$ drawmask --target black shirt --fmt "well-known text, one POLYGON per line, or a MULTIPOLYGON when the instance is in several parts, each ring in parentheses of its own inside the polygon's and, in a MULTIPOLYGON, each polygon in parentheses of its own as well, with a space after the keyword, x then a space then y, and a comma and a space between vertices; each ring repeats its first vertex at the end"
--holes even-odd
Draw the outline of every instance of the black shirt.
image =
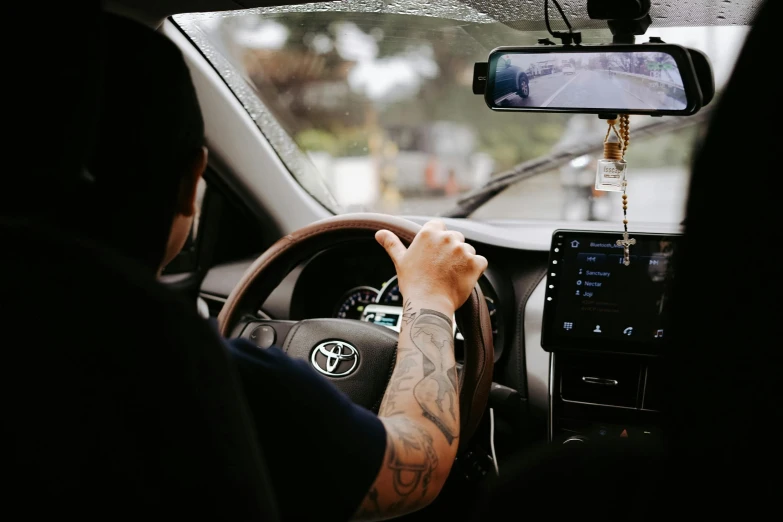
POLYGON ((276 493, 279 510, 285 520, 349 520, 375 480, 385 454, 386 442, 385 428, 375 414, 357 405, 303 361, 291 359, 277 348, 262 350, 245 339, 235 339, 226 343, 237 364, 246 396, 255 421, 258 439, 263 449, 270 477, 276 493))

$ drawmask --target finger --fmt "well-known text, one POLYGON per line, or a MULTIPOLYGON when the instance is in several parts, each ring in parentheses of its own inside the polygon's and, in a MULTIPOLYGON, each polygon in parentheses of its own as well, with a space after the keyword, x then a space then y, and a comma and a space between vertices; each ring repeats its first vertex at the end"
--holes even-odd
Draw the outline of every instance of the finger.
POLYGON ((474 265, 479 272, 482 273, 486 270, 488 266, 488 262, 486 258, 476 254, 473 258, 474 265))
POLYGON ((463 251, 463 252, 469 256, 473 256, 477 253, 476 252, 475 248, 471 245, 467 243, 464 243, 460 245, 460 247, 463 251))
POLYGON ((434 219, 429 221, 423 225, 423 229, 427 229, 435 231, 445 231, 446 227, 445 223, 441 220, 437 219, 434 219))
POLYGON ((396 265, 405 253, 407 249, 405 247, 397 236, 388 230, 381 230, 375 233, 376 240, 386 251, 392 260, 396 265))
POLYGON ((453 231, 446 231, 444 235, 447 241, 452 241, 456 243, 464 243, 465 239, 464 235, 460 232, 451 230, 453 231))

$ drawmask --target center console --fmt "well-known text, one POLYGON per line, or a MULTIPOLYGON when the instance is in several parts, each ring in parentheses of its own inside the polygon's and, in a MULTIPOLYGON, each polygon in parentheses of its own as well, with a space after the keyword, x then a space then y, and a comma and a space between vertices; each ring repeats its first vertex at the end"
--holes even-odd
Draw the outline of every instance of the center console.
POLYGON ((629 234, 633 241, 626 253, 622 233, 557 230, 553 235, 548 265, 541 342, 543 349, 552 353, 550 377, 550 431, 553 442, 584 443, 594 438, 638 439, 659 437, 660 433, 660 389, 659 356, 671 340, 669 307, 679 235, 629 234))

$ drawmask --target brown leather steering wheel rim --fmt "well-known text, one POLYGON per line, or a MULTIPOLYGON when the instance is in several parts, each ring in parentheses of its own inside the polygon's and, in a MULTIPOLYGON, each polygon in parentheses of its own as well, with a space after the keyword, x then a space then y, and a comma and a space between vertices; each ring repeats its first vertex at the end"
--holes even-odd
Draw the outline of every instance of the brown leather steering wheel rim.
MULTIPOLYGON (((280 239, 258 258, 246 271, 229 296, 218 317, 220 332, 225 337, 232 335, 233 329, 243 316, 252 315, 289 272, 301 262, 338 243, 351 240, 372 238, 377 230, 386 229, 396 234, 404 244, 409 245, 419 230, 419 225, 403 218, 380 214, 363 213, 335 216, 322 220, 302 228, 280 239)), ((488 310, 481 289, 476 285, 468 300, 456 313, 457 324, 464 338, 464 362, 459 381, 461 428, 459 448, 463 450, 477 428, 485 410, 491 386, 494 362, 494 351, 491 324, 488 310)))

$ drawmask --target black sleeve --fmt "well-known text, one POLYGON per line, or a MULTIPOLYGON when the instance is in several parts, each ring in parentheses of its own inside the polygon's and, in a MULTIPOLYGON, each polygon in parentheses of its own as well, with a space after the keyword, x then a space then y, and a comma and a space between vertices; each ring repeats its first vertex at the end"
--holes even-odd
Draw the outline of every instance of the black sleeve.
POLYGON ((348 520, 356 510, 377 476, 385 454, 386 434, 384 426, 373 413, 355 404, 303 361, 293 360, 276 348, 263 350, 243 339, 233 339, 227 345, 237 364, 247 399, 254 417, 259 441, 264 449, 273 487, 276 493, 279 508, 284 520, 348 520))

